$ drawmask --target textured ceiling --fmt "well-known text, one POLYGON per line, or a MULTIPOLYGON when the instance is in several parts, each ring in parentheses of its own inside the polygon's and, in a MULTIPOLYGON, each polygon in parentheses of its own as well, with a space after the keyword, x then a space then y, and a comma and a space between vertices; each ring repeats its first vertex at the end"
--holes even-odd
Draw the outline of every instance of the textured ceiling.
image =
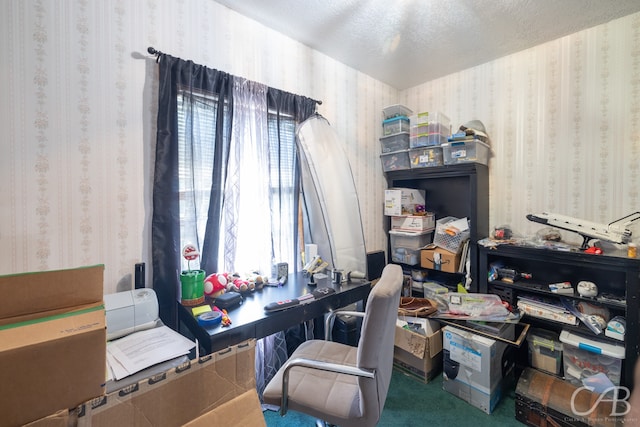
POLYGON ((398 89, 405 89, 459 71, 640 11, 640 0, 215 0, 239 13, 398 89))

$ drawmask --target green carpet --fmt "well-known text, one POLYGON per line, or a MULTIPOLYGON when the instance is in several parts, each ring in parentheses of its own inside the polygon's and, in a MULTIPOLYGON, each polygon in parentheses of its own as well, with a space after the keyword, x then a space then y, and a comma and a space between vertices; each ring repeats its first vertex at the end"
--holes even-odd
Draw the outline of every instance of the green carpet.
MULTIPOLYGON (((437 427, 441 426, 454 427, 472 426, 477 427, 501 427, 508 426, 521 427, 525 425, 515 420, 515 386, 510 387, 505 393, 493 413, 489 415, 442 389, 443 378, 441 374, 427 384, 423 384, 394 368, 392 376, 390 388, 379 424, 380 427, 437 427)), ((281 417, 278 412, 270 411, 264 411, 267 427, 290 427, 315 426, 315 420, 308 416, 295 412, 288 412, 285 417, 281 417)))

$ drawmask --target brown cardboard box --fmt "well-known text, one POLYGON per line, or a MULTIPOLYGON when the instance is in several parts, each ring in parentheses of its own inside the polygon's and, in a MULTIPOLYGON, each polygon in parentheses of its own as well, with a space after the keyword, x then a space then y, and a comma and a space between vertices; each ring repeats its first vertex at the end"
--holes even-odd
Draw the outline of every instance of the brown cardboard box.
POLYGON ((35 421, 28 423, 23 427, 68 427, 74 423, 71 420, 69 410, 65 409, 66 410, 60 410, 53 414, 35 421))
POLYGON ((426 248, 421 250, 421 259, 420 263, 421 267, 426 268, 440 270, 445 272, 454 273, 458 272, 461 258, 461 253, 456 254, 436 246, 431 245, 426 248), (439 269, 434 263, 434 254, 436 253, 440 254, 441 262, 439 269))
POLYGON ((66 311, 71 308, 101 302, 103 298, 103 283, 104 265, 93 266, 71 269, 15 274, 0 277, 0 325, 22 321, 66 311))
POLYGON ((254 388, 225 403, 205 414, 186 424, 185 427, 266 427, 266 424, 257 392, 254 388))
POLYGON ((87 268, 0 277, 0 298, 6 298, 0 308, 0 382, 5 385, 0 391, 0 411, 2 422, 11 425, 25 424, 53 414, 60 409, 74 407, 89 399, 104 394, 106 358, 106 335, 105 314, 102 302, 103 266, 87 268), (83 297, 70 296, 70 291, 86 293, 83 297), (49 297, 48 301, 39 299, 38 290, 49 297), (85 303, 77 306, 70 305, 81 301, 85 303))
POLYGON ((442 368, 442 337, 440 329, 436 330, 432 335, 425 336, 398 326, 397 325, 395 335, 394 360, 394 366, 399 369, 426 383, 428 382, 441 372, 442 368))
MULTIPOLYGON (((108 427, 130 425, 143 427, 181 426, 207 414, 215 419, 217 415, 209 413, 224 404, 243 394, 245 391, 255 389, 255 339, 241 344, 187 363, 141 381, 122 389, 85 403, 78 408, 78 426, 108 427)), ((244 415, 248 415, 251 410, 255 415, 255 408, 243 408, 244 415)), ((225 427, 233 425, 226 422, 225 427)))

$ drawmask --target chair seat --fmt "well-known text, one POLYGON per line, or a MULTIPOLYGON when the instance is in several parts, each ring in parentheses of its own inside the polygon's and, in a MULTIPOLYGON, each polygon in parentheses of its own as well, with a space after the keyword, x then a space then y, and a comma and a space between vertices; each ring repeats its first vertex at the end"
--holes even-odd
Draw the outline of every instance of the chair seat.
MULTIPOLYGON (((290 371, 289 384, 289 409, 308 414, 323 419, 349 419, 361 417, 360 396, 357 377, 301 367, 295 367, 290 371)), ((290 359, 301 358, 356 366, 357 356, 357 348, 339 343, 321 340, 311 340, 303 343, 295 350, 290 359)), ((263 393, 264 402, 277 406, 281 405, 282 387, 282 368, 268 384, 263 393)))

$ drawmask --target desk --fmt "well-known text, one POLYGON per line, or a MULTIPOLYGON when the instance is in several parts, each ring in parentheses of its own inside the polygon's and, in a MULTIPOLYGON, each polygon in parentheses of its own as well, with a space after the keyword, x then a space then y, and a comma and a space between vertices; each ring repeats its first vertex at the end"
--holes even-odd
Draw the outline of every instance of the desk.
POLYGON ((326 313, 359 301, 366 301, 371 288, 369 281, 359 280, 338 285, 331 282, 329 278, 317 280, 317 287, 307 286, 308 278, 301 273, 289 274, 288 281, 281 287, 266 286, 261 290, 244 294, 242 305, 232 308, 227 312, 233 324, 225 327, 220 325, 210 328, 200 326, 191 311, 190 307, 185 307, 178 303, 178 327, 186 326, 202 347, 207 354, 221 350, 252 338, 259 339, 312 319, 320 317, 326 313), (332 287, 337 292, 319 300, 307 304, 303 304, 281 311, 269 313, 265 313, 264 308, 268 303, 296 298, 321 287, 332 287))

